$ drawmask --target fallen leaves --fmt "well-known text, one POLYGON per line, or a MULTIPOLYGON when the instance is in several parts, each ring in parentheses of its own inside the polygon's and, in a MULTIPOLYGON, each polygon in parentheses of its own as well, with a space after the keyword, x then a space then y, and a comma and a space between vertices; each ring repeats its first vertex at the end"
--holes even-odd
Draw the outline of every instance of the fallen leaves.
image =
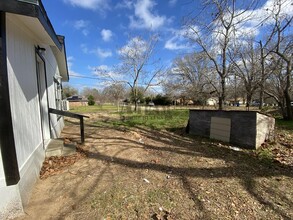
POLYGON ((293 166, 293 139, 292 135, 288 132, 282 131, 277 132, 277 133, 275 137, 275 141, 271 143, 272 142, 267 142, 262 144, 260 150, 264 150, 268 152, 272 155, 272 159, 275 161, 287 166, 293 166))
POLYGON ((86 157, 87 155, 85 151, 82 148, 78 147, 77 146, 77 151, 75 154, 67 156, 53 156, 45 158, 45 160, 43 163, 43 165, 40 172, 40 179, 45 179, 49 177, 50 176, 55 175, 61 172, 61 171, 77 162, 79 160, 86 157))

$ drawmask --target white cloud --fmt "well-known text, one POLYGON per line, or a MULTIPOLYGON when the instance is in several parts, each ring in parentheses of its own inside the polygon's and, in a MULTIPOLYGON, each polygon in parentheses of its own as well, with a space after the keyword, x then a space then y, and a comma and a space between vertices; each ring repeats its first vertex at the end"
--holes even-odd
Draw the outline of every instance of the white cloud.
POLYGON ((74 60, 75 60, 73 56, 69 56, 68 58, 67 56, 67 61, 69 76, 74 78, 75 77, 80 77, 85 76, 81 74, 74 71, 72 68, 74 64, 73 65, 74 60))
POLYGON ((64 2, 72 5, 73 6, 79 7, 87 9, 96 10, 105 11, 103 10, 109 9, 109 0, 64 0, 64 2))
POLYGON ((97 48, 91 52, 95 54, 99 57, 102 58, 107 58, 112 56, 112 52, 111 50, 107 50, 99 48, 97 48))
MULTIPOLYGON (((195 34, 193 32, 191 28, 184 27, 183 29, 179 30, 172 30, 172 37, 166 41, 164 48, 171 50, 187 50, 191 48, 189 44, 188 43, 187 39, 191 39, 195 38, 195 34)), ((193 27, 193 29, 198 29, 195 27, 193 27)))
POLYGON ((73 56, 68 56, 67 59, 68 69, 72 69, 71 68, 73 64, 74 58, 73 56))
POLYGON ((111 57, 113 55, 111 50, 109 49, 102 49, 98 47, 94 49, 89 49, 86 44, 81 44, 81 46, 80 46, 83 53, 88 54, 94 54, 100 58, 104 59, 105 58, 111 57))
POLYGON ((74 22, 74 28, 78 30, 83 29, 88 27, 89 23, 89 21, 83 20, 78 20, 74 22))
POLYGON ((153 13, 151 11, 156 4, 153 0, 138 0, 136 4, 134 5, 135 11, 135 17, 131 16, 130 17, 130 28, 132 28, 143 29, 143 28, 155 30, 162 26, 167 22, 167 18, 165 16, 161 16, 153 13))
MULTIPOLYGON (((228 34, 231 36, 229 44, 236 43, 241 44, 245 44, 247 38, 255 37, 260 35, 260 33, 264 33, 274 22, 274 17, 281 4, 281 9, 280 16, 281 20, 285 18, 293 17, 293 7, 292 0, 266 0, 264 4, 257 8, 253 10, 249 10, 245 11, 241 10, 236 10, 234 16, 236 16, 233 21, 231 32, 228 34)), ((214 41, 209 43, 212 47, 215 53, 221 53, 220 47, 223 43, 224 38, 225 34, 225 30, 223 26, 220 21, 216 21, 213 25, 215 28, 215 32, 211 33, 212 41, 214 41)), ((172 49, 178 49, 182 48, 178 44, 178 37, 174 36, 165 43, 165 48, 172 49)), ((228 20, 231 18, 231 14, 228 13, 224 15, 224 19, 228 20)), ((198 34, 202 34, 198 29, 194 29, 198 34)), ((190 38, 191 34, 186 38, 190 38)))
POLYGON ((76 21, 75 21, 73 25, 76 30, 81 30, 81 33, 86 36, 90 33, 88 29, 90 22, 85 20, 78 20, 76 21))
MULTIPOLYGON (((253 37, 258 36, 261 31, 260 29, 263 27, 267 27, 274 23, 274 17, 279 9, 279 5, 281 5, 280 18, 282 19, 286 17, 288 18, 293 16, 293 7, 292 0, 267 0, 262 6, 254 10, 249 10, 244 12, 240 10, 236 11, 239 16, 235 19, 234 24, 234 29, 232 34, 235 41, 242 42, 245 37, 253 37)), ((222 34, 218 35, 218 41, 221 42, 221 35, 223 36, 224 34, 223 30, 217 29, 218 33, 222 33, 222 34)))
POLYGON ((110 41, 113 35, 113 34, 111 30, 103 29, 101 32, 102 39, 107 42, 108 41, 110 41))
POLYGON ((80 46, 83 53, 88 54, 89 52, 88 48, 86 44, 81 44, 80 46))
POLYGON ((94 67, 90 67, 90 69, 95 70, 105 71, 109 71, 110 69, 110 67, 106 65, 99 65, 101 66, 94 67))
POLYGON ((146 41, 139 37, 135 37, 131 39, 130 39, 125 46, 118 50, 118 54, 122 56, 127 56, 131 57, 136 58, 142 55, 148 49, 148 45, 146 41))
POLYGON ((168 2, 169 6, 174 7, 176 5, 177 1, 178 0, 169 0, 169 4, 168 2))
POLYGON ((125 8, 128 9, 132 9, 133 7, 133 1, 131 0, 124 0, 121 2, 117 3, 117 6, 116 4, 115 8, 119 9, 123 8, 121 9, 125 8))
POLYGON ((172 37, 171 39, 167 40, 165 44, 165 48, 171 50, 181 50, 188 49, 188 46, 184 44, 179 44, 178 39, 177 37, 172 37))
POLYGON ((106 84, 111 84, 114 82, 122 82, 123 80, 123 75, 122 75, 114 70, 112 67, 105 65, 101 65, 99 66, 93 67, 89 67, 89 68, 92 72, 93 75, 97 76, 103 80, 102 82, 106 84))
MULTIPOLYGON (((262 27, 267 27, 274 23, 274 17, 279 9, 279 5, 281 5, 280 18, 283 19, 283 18, 293 16, 293 5, 291 0, 267 0, 262 6, 254 10, 249 10, 244 12, 243 10, 237 10, 236 12, 237 18, 233 21, 234 25, 233 24, 234 29, 230 33, 232 41, 229 43, 246 43, 245 38, 255 37, 259 35, 262 27)), ((216 28, 217 26, 215 33, 213 34, 214 46, 215 50, 220 51, 217 45, 221 45, 224 39, 225 32, 224 28, 220 25, 215 24, 216 28)), ((231 15, 225 14, 225 19, 229 20, 231 15)))
POLYGON ((82 33, 85 37, 86 36, 90 33, 89 30, 85 29, 83 31, 82 29, 82 33))
POLYGON ((242 16, 245 16, 249 14, 251 14, 252 19, 250 19, 248 23, 252 26, 253 25, 259 25, 262 21, 266 25, 272 24, 273 20, 273 15, 278 11, 278 7, 280 3, 281 5, 281 10, 280 17, 289 16, 293 16, 293 5, 292 0, 282 0, 278 1, 274 0, 267 0, 265 4, 261 7, 253 11, 248 11, 242 16))

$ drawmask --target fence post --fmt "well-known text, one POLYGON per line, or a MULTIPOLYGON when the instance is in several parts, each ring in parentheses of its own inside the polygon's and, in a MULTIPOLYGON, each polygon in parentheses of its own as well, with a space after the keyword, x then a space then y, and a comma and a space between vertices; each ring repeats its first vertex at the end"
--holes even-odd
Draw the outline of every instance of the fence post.
POLYGON ((82 145, 85 141, 84 130, 84 120, 82 116, 80 118, 80 126, 81 140, 82 145))

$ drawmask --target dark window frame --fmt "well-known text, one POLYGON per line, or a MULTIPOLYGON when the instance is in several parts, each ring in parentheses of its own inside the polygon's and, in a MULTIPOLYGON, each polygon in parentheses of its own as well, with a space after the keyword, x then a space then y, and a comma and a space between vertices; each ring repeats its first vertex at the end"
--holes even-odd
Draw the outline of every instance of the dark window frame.
MULTIPOLYGON (((56 109, 59 110, 63 110, 62 105, 62 87, 61 82, 60 82, 54 77, 53 76, 54 87, 55 101, 56 109)), ((62 117, 61 115, 57 115, 57 121, 59 121, 62 117)))

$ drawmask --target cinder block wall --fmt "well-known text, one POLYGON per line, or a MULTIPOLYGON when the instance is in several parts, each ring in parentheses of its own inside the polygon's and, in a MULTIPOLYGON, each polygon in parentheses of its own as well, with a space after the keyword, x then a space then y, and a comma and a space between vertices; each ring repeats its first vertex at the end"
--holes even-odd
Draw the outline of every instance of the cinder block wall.
POLYGON ((82 102, 79 101, 77 102, 69 102, 69 106, 70 108, 82 106, 88 106, 88 102, 86 101, 80 101, 82 102))
POLYGON ((210 133, 211 119, 213 117, 226 118, 230 118, 231 122, 230 143, 237 145, 240 147, 251 149, 255 149, 259 147, 269 136, 273 132, 275 123, 275 119, 262 114, 258 112, 250 111, 231 111, 209 110, 190 110, 189 119, 189 133, 205 137, 210 137, 210 133))

